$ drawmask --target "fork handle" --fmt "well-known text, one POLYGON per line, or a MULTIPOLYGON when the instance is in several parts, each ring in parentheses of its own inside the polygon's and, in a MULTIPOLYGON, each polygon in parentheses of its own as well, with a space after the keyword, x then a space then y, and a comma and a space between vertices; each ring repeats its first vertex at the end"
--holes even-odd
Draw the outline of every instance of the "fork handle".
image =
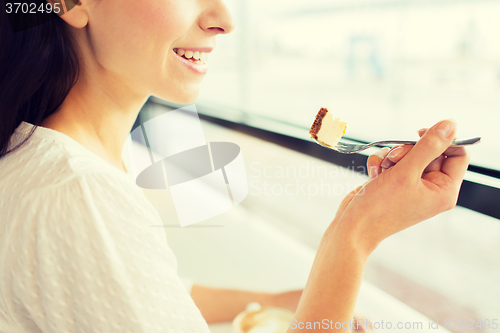
MULTIPOLYGON (((475 137, 473 138, 458 140, 453 141, 450 145, 450 147, 456 147, 470 145, 475 144, 480 142, 481 138, 482 137, 475 137)), ((416 141, 395 140, 388 140, 386 141, 379 141, 375 144, 378 145, 384 145, 399 144, 403 144, 414 145, 418 142, 416 141)))

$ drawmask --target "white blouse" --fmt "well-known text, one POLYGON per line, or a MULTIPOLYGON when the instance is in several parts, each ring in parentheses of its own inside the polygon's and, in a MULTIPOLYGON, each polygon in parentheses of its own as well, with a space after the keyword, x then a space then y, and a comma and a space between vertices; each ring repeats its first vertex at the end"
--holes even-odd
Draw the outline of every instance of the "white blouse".
MULTIPOLYGON (((177 274, 177 261, 167 243, 165 234, 149 226, 162 224, 160 216, 131 177, 113 166, 66 135, 50 129, 38 127, 31 138, 18 149, 0 159, 0 333, 76 332, 109 333, 176 332, 209 332, 207 324, 177 274)), ((33 125, 23 122, 11 138, 9 149, 26 137, 33 125)))

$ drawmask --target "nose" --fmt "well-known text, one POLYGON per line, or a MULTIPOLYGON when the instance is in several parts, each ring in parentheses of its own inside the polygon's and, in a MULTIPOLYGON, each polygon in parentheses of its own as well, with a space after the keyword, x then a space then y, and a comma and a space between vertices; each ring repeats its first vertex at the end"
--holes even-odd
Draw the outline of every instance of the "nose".
POLYGON ((205 5, 205 9, 203 13, 200 17, 199 26, 205 31, 210 32, 216 34, 227 34, 233 31, 235 27, 233 19, 228 9, 222 0, 201 0, 205 5))

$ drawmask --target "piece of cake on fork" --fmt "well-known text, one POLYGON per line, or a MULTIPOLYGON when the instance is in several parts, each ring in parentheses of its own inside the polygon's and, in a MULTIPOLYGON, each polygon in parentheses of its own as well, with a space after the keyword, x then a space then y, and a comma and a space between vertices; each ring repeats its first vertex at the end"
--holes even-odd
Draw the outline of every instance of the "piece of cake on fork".
POLYGON ((309 132, 312 138, 325 145, 331 147, 335 147, 341 138, 345 133, 347 127, 346 122, 342 122, 338 117, 334 119, 329 111, 325 108, 321 108, 318 112, 309 132))

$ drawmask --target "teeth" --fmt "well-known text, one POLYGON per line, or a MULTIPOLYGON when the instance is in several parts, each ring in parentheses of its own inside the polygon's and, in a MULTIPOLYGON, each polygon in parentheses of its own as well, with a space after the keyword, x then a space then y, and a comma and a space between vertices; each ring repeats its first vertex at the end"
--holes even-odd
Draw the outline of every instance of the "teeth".
POLYGON ((183 56, 187 59, 191 59, 193 62, 198 64, 206 61, 208 57, 208 54, 204 52, 195 51, 180 49, 174 49, 174 50, 179 56, 183 56))

